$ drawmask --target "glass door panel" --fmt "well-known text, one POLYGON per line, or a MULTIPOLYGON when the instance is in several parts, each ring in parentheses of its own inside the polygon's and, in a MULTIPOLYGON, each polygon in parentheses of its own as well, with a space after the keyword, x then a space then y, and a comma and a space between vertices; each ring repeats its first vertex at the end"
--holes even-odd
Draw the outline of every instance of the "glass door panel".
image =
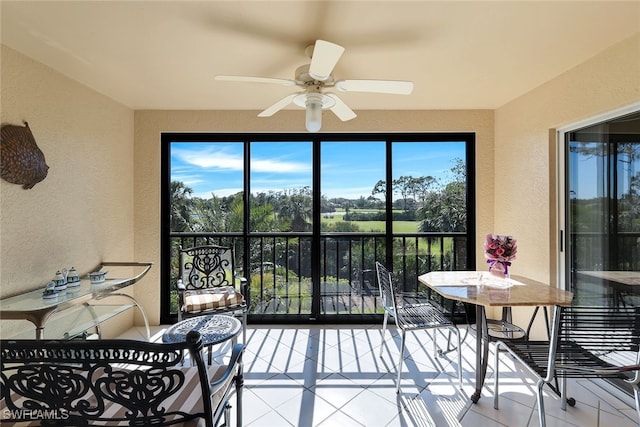
POLYGON ((386 230, 386 199, 384 186, 386 166, 386 141, 321 141, 321 209, 320 315, 348 314, 353 315, 368 315, 380 312, 376 298, 377 284, 375 276, 375 261, 385 254, 384 241, 386 230))
POLYGON ((250 143, 249 170, 249 245, 251 292, 256 295, 253 311, 262 315, 311 315, 313 291, 312 279, 311 234, 313 227, 313 167, 313 157, 312 142, 306 141, 278 142, 261 141, 250 143))
POLYGON ((567 228, 568 232, 567 251, 567 281, 575 295, 575 305, 638 305, 640 293, 640 113, 631 115, 587 127, 566 134, 565 148, 567 155, 567 228))
POLYGON ((392 218, 394 241, 393 269, 405 285, 405 292, 416 291, 414 284, 418 283, 417 277, 426 271, 465 269, 466 265, 455 261, 465 257, 457 256, 459 248, 463 248, 466 244, 457 242, 456 233, 464 233, 468 231, 467 186, 467 142, 454 140, 441 142, 435 141, 410 141, 392 142, 392 218), (440 234, 436 240, 432 237, 434 233, 440 234))
MULTIPOLYGON (((565 281, 574 295, 574 305, 593 305, 608 306, 614 309, 619 306, 638 306, 640 302, 640 112, 628 115, 573 131, 565 133, 565 174, 566 178, 565 201, 567 239, 565 256, 566 274, 565 281)), ((612 385, 628 394, 632 393, 631 386, 620 380, 611 380, 612 385)), ((615 354, 627 364, 636 363, 632 355, 615 354)))

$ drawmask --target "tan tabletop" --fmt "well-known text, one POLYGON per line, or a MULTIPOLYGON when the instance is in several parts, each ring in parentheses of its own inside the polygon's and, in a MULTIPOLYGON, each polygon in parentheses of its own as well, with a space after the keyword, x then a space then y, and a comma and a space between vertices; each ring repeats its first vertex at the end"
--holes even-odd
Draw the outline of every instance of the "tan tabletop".
POLYGON ((550 306, 554 305, 569 306, 573 297, 572 293, 520 276, 512 276, 508 279, 501 279, 485 271, 461 271, 443 272, 439 271, 429 273, 419 276, 418 280, 445 298, 489 307, 494 306, 550 306))
POLYGON ((503 307, 503 320, 510 322, 511 318, 510 307, 515 306, 553 306, 558 307, 571 305, 573 294, 521 276, 512 276, 507 279, 499 278, 486 271, 455 271, 443 272, 439 271, 423 274, 417 279, 425 285, 445 298, 476 305, 476 391, 470 398, 475 404, 479 400, 486 376, 489 353, 489 346, 490 338, 487 325, 486 307, 503 307))

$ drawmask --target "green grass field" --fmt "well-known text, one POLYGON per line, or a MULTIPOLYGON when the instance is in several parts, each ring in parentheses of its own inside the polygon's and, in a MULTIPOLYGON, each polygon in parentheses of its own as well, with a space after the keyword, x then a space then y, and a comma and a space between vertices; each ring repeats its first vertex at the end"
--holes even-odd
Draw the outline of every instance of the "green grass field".
MULTIPOLYGON (((350 223, 358 226, 360 232, 385 232, 385 221, 351 221, 350 223)), ((419 223, 418 221, 394 221, 394 232, 399 233, 410 233, 417 232, 419 223)), ((321 218, 322 224, 334 224, 340 222, 344 222, 342 218, 344 214, 344 209, 338 209, 336 213, 330 216, 323 215, 321 218)), ((360 210, 354 209, 355 213, 360 210)), ((372 210, 364 210, 369 212, 372 210)))

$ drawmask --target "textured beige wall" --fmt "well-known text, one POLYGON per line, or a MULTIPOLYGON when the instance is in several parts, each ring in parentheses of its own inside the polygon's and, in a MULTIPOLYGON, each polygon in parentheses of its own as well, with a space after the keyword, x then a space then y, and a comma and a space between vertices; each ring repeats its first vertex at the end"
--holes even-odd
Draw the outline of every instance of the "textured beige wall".
MULTIPOLYGON (((241 132, 304 132, 302 110, 284 111, 269 119, 256 118, 257 111, 138 111, 134 112, 7 48, 2 46, 2 123, 17 123, 28 120, 51 168, 48 178, 31 190, 0 181, 0 297, 43 285, 59 267, 73 265, 84 272, 102 259, 132 259, 154 262, 156 266, 142 282, 134 287, 134 294, 144 305, 152 323, 159 323, 160 197, 160 133, 164 131, 241 132)), ((323 132, 472 131, 477 133, 477 217, 478 243, 486 232, 511 233, 519 239, 519 253, 513 271, 545 282, 553 278, 551 266, 555 258, 550 249, 551 222, 555 213, 554 150, 550 148, 549 132, 553 128, 638 101, 640 97, 640 35, 622 43, 497 110, 491 111, 358 111, 358 119, 342 124, 330 114, 324 114, 323 132)), ((478 265, 484 260, 479 250, 478 265)))
POLYGON ((557 245, 556 214, 556 152, 555 129, 640 101, 640 35, 636 35, 598 55, 495 111, 495 212, 496 232, 515 235, 518 239, 518 255, 511 270, 516 274, 522 274, 541 281, 555 284, 556 278, 557 245))
MULTIPOLYGON (((133 214, 133 111, 77 83, 5 46, 1 46, 1 124, 20 124, 25 120, 29 122, 32 132, 50 167, 47 178, 27 191, 20 186, 0 180, 0 298, 43 287, 59 268, 75 266, 81 274, 86 273, 102 260, 133 260, 134 219, 133 214)), ((9 337, 18 328, 31 326, 25 322, 1 321, 0 333, 9 337)), ((128 325, 134 317, 129 315, 128 325)))
MULTIPOLYGON (((160 133, 169 131, 204 132, 304 132, 304 112, 300 110, 286 110, 268 119, 257 117, 257 111, 135 111, 135 226, 136 230, 135 249, 137 258, 159 262, 160 252, 160 148, 160 133)), ((489 230, 493 228, 493 121, 493 111, 357 111, 358 117, 350 122, 343 123, 333 118, 331 113, 324 113, 322 132, 398 132, 409 131, 426 132, 469 131, 476 132, 477 190, 477 218, 478 230, 489 230)), ((152 279, 135 289, 137 299, 147 307, 152 323, 159 321, 159 312, 152 312, 151 306, 159 308, 159 268, 149 273, 152 279)), ((481 253, 479 262, 483 262, 481 253)))

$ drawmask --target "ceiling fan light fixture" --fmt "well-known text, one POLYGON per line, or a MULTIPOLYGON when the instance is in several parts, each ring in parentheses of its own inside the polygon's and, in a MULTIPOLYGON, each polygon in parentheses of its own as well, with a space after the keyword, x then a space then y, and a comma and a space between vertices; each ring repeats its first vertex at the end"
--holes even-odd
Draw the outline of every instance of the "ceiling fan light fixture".
POLYGON ((306 114, 305 125, 308 132, 318 132, 322 125, 322 109, 329 109, 342 121, 353 120, 356 116, 354 111, 334 93, 323 93, 324 89, 333 87, 342 92, 360 92, 409 95, 413 90, 413 82, 394 80, 335 80, 332 74, 337 63, 345 50, 342 46, 323 40, 316 40, 315 44, 308 46, 306 52, 311 59, 310 64, 306 64, 297 68, 295 74, 295 80, 264 77, 238 76, 221 75, 216 76, 216 80, 279 84, 287 86, 294 85, 301 87, 304 91, 290 94, 259 113, 258 117, 269 117, 292 103, 305 109, 306 114))
POLYGON ((306 114, 306 118, 305 123, 307 131, 312 132, 317 132, 320 130, 322 123, 322 118, 323 98, 321 94, 311 93, 312 94, 307 94, 305 102, 306 114))

